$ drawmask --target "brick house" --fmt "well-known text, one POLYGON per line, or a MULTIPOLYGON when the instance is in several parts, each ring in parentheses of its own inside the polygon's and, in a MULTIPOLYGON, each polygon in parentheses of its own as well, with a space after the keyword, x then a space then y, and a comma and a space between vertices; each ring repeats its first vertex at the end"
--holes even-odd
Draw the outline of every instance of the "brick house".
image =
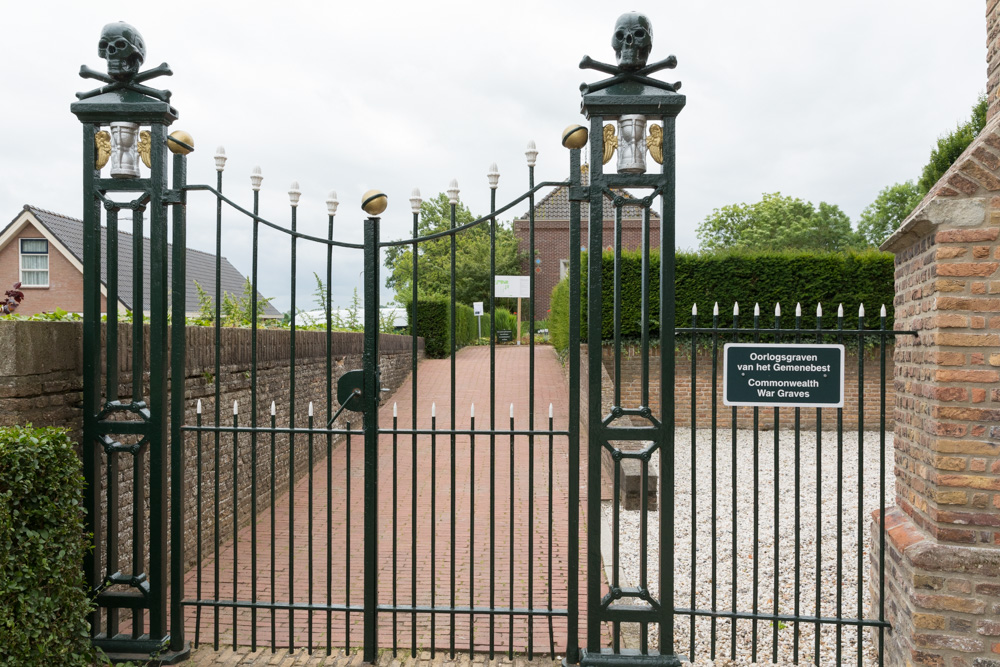
MULTIPOLYGON (((16 282, 21 282, 25 298, 17 310, 18 314, 29 315, 61 309, 78 313, 83 311, 83 221, 26 205, 0 233, 0 290, 6 290, 16 282)), ((215 293, 215 255, 188 248, 187 253, 187 273, 189 280, 185 296, 186 310, 190 316, 199 312, 198 294, 195 281, 209 294, 215 293)), ((133 308, 132 274, 133 234, 118 231, 119 260, 118 311, 129 311, 133 308)), ((245 277, 226 259, 222 257, 220 267, 222 291, 237 296, 244 293, 245 277)), ((102 264, 102 312, 107 312, 107 266, 102 264)), ((143 245, 144 268, 150 267, 150 242, 145 238, 143 245)), ((148 312, 150 301, 148 279, 144 284, 143 309, 148 312)), ((101 227, 102 257, 107 243, 107 228, 101 227)), ((264 317, 280 317, 280 312, 268 305, 264 317)), ((173 249, 168 243, 168 263, 173 249)))
MULTIPOLYGON (((519 241, 519 248, 525 258, 522 267, 522 275, 528 275, 534 266, 536 294, 535 320, 548 319, 552 289, 568 273, 570 203, 568 197, 568 189, 564 186, 551 191, 535 205, 535 258, 529 258, 529 213, 514 221, 514 231, 519 241)), ((641 249, 641 207, 625 205, 622 210, 622 249, 635 250, 641 249)), ((615 210, 610 196, 605 196, 604 205, 605 228, 603 234, 603 249, 613 250, 615 210)), ((650 242, 653 249, 659 249, 659 217, 651 211, 650 220, 650 242)), ((590 207, 581 205, 581 246, 586 251, 588 239, 587 224, 590 207)), ((587 165, 583 165, 582 181, 585 186, 588 182, 587 165)), ((628 198, 634 198, 631 194, 622 190, 621 194, 628 198)))

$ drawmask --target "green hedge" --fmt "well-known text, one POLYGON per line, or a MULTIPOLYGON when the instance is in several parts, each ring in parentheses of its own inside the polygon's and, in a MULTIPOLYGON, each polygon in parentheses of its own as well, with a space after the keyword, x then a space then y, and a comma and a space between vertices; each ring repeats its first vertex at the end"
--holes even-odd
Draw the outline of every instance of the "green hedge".
MULTIPOLYGON (((879 328, 879 307, 884 304, 888 310, 887 328, 892 328, 893 276, 893 255, 871 250, 862 252, 828 253, 794 251, 778 252, 730 252, 711 254, 677 253, 675 269, 676 301, 676 327, 690 326, 692 305, 698 303, 700 325, 710 325, 713 305, 719 303, 722 324, 731 325, 733 303, 741 304, 743 324, 750 324, 753 304, 758 302, 765 316, 762 326, 771 326, 775 302, 783 306, 783 326, 793 326, 794 304, 801 303, 804 311, 803 327, 815 326, 814 312, 818 303, 824 306, 823 327, 835 328, 837 305, 843 303, 846 310, 845 327, 856 328, 858 304, 866 304, 866 328, 879 328)), ((622 336, 637 339, 641 333, 641 253, 622 252, 622 336)), ((569 292, 568 277, 555 286, 551 296, 550 337, 558 350, 568 347, 569 292)), ((603 252, 602 334, 604 339, 613 339, 614 315, 613 301, 614 257, 612 252, 603 252)), ((659 251, 653 251, 650 258, 651 334, 658 334, 659 313, 656 297, 659 287, 659 251)), ((582 256, 582 339, 586 333, 587 273, 587 253, 582 256)))
MULTIPOLYGON (((450 334, 450 301, 442 296, 417 300, 417 320, 414 324, 412 300, 407 306, 408 320, 411 332, 416 327, 416 334, 425 338, 425 354, 431 358, 443 358, 448 356, 451 347, 450 334)), ((456 304, 456 347, 460 348, 476 340, 478 333, 478 323, 471 307, 463 304, 456 304)))
POLYGON ((0 427, 0 665, 13 667, 58 665, 62 666, 91 665, 94 659, 86 617, 91 607, 85 591, 82 560, 89 547, 84 535, 83 482, 80 461, 64 429, 29 427, 0 427))

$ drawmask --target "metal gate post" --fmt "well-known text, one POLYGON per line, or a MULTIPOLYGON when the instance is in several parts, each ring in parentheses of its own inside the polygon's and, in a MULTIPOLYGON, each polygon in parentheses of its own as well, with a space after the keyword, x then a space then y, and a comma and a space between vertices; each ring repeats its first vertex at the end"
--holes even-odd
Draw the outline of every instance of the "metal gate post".
POLYGON ((377 579, 377 471, 378 449, 378 410, 381 388, 379 367, 379 288, 380 284, 379 265, 379 217, 369 217, 364 224, 364 341, 363 358, 364 452, 364 632, 364 661, 370 663, 375 662, 377 647, 377 604, 378 600, 377 579))
MULTIPOLYGON (((599 63, 586 55, 579 66, 611 75, 602 81, 582 86, 581 112, 590 120, 590 183, 575 199, 589 201, 587 324, 589 406, 587 530, 587 642, 580 655, 580 665, 638 664, 671 667, 681 665, 673 644, 674 614, 673 559, 674 358, 674 119, 685 106, 685 97, 677 93, 678 86, 651 78, 654 72, 676 66, 675 57, 647 64, 653 33, 648 17, 630 11, 617 19, 613 42, 619 66, 599 63), (625 405, 620 386, 602 387, 605 297, 603 249, 605 245, 605 203, 610 199, 615 210, 614 337, 615 369, 621 367, 621 307, 620 278, 622 209, 627 205, 643 209, 643 236, 649 238, 649 210, 657 197, 661 197, 659 291, 660 397, 661 413, 655 416, 649 406, 649 321, 653 319, 649 290, 643 287, 642 306, 644 331, 640 354, 644 367, 641 406, 625 405), (606 455, 614 459, 613 486, 617 495, 623 462, 629 459, 642 467, 639 512, 649 513, 647 479, 651 458, 658 455, 660 468, 659 557, 657 568, 660 586, 658 598, 652 596, 644 573, 639 582, 619 583, 618 549, 613 548, 612 562, 604 564, 614 574, 608 592, 603 596, 601 541, 602 508, 601 503, 602 460, 606 455), (622 647, 621 623, 636 623, 639 627, 639 647, 622 647), (649 624, 659 625, 659 651, 649 651, 646 637, 649 624), (612 648, 601 647, 601 624, 612 624, 612 648), (660 174, 646 173, 646 152, 663 166, 660 174), (618 150, 617 172, 605 173, 604 166, 618 150), (627 193, 626 188, 644 190, 647 194, 640 199, 627 193), (603 398, 612 398, 611 412, 605 413, 603 398), (614 604, 621 599, 630 599, 630 605, 614 604)), ((649 286, 651 266, 644 258, 642 283, 649 286)), ((617 517, 622 498, 614 496, 613 518, 617 517)), ((564 142, 577 130, 568 127, 564 142)), ((649 551, 644 536, 640 549, 649 551)), ((616 518, 611 531, 618 530, 616 518)))

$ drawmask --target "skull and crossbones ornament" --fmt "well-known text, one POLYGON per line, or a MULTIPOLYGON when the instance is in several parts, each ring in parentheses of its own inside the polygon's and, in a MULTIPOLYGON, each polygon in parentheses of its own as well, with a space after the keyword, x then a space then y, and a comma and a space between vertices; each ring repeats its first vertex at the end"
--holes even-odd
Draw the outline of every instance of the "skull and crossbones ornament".
POLYGON ((620 16, 617 21, 612 39, 612 46, 615 52, 619 68, 624 71, 630 71, 642 68, 646 65, 652 46, 652 30, 650 20, 645 16, 635 12, 629 12, 620 16))
POLYGON ((102 31, 98 46, 98 56, 107 61, 107 70, 110 77, 117 81, 129 81, 137 74, 146 57, 146 50, 144 41, 137 29, 125 22, 117 22, 105 25, 102 31))
POLYGON ((107 61, 107 74, 96 71, 84 65, 80 70, 80 77, 99 81, 109 84, 87 92, 77 93, 77 98, 82 100, 118 90, 130 90, 168 103, 171 95, 170 90, 160 90, 141 84, 145 81, 161 76, 169 76, 173 74, 166 62, 143 72, 139 71, 146 59, 146 48, 144 40, 138 30, 133 26, 123 21, 104 25, 98 44, 98 56, 107 61))

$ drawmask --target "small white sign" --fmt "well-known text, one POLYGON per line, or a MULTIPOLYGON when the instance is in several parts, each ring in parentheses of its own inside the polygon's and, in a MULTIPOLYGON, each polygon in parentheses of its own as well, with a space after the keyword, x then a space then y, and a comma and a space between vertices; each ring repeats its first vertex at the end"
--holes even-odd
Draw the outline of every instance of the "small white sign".
POLYGON ((503 276, 499 275, 495 277, 495 296, 499 298, 530 298, 530 276, 503 276))
POLYGON ((474 302, 473 304, 474 316, 482 316, 484 313, 484 306, 483 302, 474 302))

